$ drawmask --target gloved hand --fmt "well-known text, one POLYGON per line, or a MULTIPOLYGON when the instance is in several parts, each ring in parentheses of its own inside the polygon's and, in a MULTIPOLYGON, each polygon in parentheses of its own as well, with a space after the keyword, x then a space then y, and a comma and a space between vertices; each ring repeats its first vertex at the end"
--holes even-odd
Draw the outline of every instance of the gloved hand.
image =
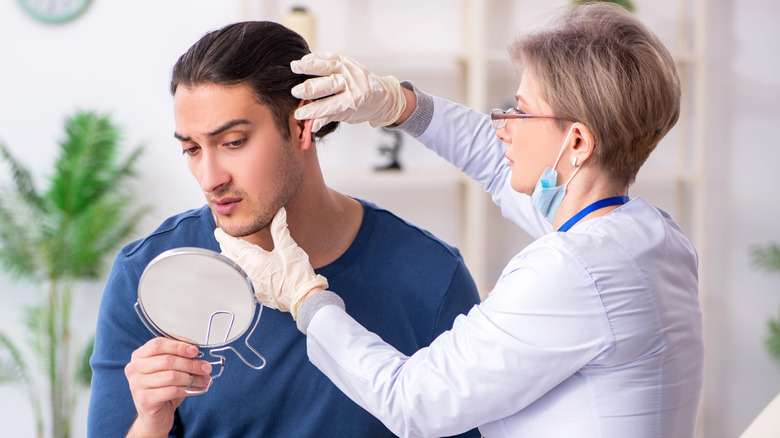
POLYGON ((316 132, 324 125, 333 121, 342 121, 355 124, 369 121, 372 127, 377 127, 391 125, 400 117, 406 107, 406 101, 399 82, 394 76, 379 77, 374 75, 353 59, 330 52, 319 52, 306 55, 300 60, 290 62, 293 73, 321 76, 316 78, 312 78, 292 88, 291 93, 299 99, 312 100, 330 96, 305 105, 296 110, 295 117, 300 120, 314 119, 312 131, 316 132))
POLYGON ((282 207, 273 218, 270 228, 275 248, 269 252, 242 239, 228 235, 220 228, 215 229, 214 233, 222 249, 222 254, 234 261, 245 271, 252 281, 256 298, 260 303, 268 307, 291 313, 294 319, 297 319, 297 312, 303 298, 307 293, 316 287, 327 289, 328 283, 326 278, 315 274, 309 262, 309 257, 295 242, 290 235, 286 220, 286 210, 282 207))

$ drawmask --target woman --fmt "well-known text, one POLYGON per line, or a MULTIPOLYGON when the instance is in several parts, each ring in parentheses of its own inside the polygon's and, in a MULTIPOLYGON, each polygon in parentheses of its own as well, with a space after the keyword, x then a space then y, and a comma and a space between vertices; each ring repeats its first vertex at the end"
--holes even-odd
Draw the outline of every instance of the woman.
POLYGON ((703 341, 697 293, 697 256, 689 240, 671 218, 639 197, 628 200, 628 189, 648 155, 678 119, 681 89, 672 58, 655 35, 622 8, 599 3, 567 8, 552 25, 519 39, 511 48, 512 58, 524 69, 517 93, 517 109, 492 111, 489 118, 455 104, 401 86, 392 78, 376 78, 350 59, 331 54, 313 54, 292 65, 297 72, 332 76, 311 80, 292 92, 305 100, 336 94, 303 107, 295 117, 313 118, 318 126, 334 119, 378 125, 396 124, 484 185, 504 214, 539 238, 510 260, 489 296, 428 347, 407 358, 350 319, 336 293, 309 286, 315 274, 287 232, 282 210, 269 227, 278 245, 271 253, 217 231, 224 252, 246 269, 257 287, 273 293, 290 308, 307 340, 309 357, 339 388, 401 436, 448 436, 478 426, 485 437, 693 437, 702 377, 703 341), (276 263, 276 273, 268 275, 267 263, 276 263))

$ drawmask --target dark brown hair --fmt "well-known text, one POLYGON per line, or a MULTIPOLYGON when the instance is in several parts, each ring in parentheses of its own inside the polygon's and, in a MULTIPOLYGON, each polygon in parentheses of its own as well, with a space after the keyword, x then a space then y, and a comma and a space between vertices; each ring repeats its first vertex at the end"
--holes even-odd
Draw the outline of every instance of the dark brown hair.
MULTIPOLYGON (((301 58, 310 52, 308 44, 299 34, 277 23, 264 21, 249 21, 232 24, 206 34, 181 56, 173 67, 170 90, 174 95, 179 85, 194 86, 205 84, 233 85, 245 83, 251 87, 260 103, 270 108, 278 130, 285 140, 290 138, 289 120, 300 101, 289 92, 296 85, 313 76, 294 74, 290 68, 290 62, 301 58)), ((323 137, 337 128, 338 122, 332 122, 315 133, 315 137, 323 137)))

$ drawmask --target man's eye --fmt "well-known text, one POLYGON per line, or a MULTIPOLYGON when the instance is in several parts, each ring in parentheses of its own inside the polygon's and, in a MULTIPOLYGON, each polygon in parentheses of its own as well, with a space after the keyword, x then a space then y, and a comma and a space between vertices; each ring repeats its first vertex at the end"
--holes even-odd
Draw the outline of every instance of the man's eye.
POLYGON ((189 148, 183 149, 183 154, 186 155, 190 155, 190 156, 194 155, 199 151, 200 147, 198 146, 194 146, 189 148))
POLYGON ((240 139, 238 140, 226 143, 225 145, 228 147, 233 148, 237 148, 241 146, 245 143, 246 140, 244 139, 240 139))

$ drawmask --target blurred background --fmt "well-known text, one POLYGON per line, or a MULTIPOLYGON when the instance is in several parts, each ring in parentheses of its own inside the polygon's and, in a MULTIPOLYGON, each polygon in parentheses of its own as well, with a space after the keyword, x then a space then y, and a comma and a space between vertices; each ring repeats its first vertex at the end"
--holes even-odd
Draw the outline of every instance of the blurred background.
MULTIPOLYGON (((141 145, 145 148, 137 163, 137 177, 127 183, 138 204, 152 206, 127 242, 151 233, 164 218, 205 203, 198 186, 188 170, 176 139, 168 83, 172 64, 203 34, 238 20, 271 20, 289 23, 308 36, 313 49, 336 51, 353 56, 376 73, 412 81, 425 91, 483 110, 510 106, 519 81, 505 51, 514 36, 535 23, 535 19, 569 0, 298 0, 137 0, 129 3, 103 0, 11 0, 0 2, 0 140, 43 188, 57 158, 65 118, 82 109, 109 113, 122 130, 122 156, 141 145), (75 18, 59 23, 46 22, 46 12, 62 12, 83 2, 86 7, 75 18), (312 21, 289 21, 292 7, 304 7, 312 21)), ((676 58, 685 89, 681 121, 660 145, 641 172, 629 195, 644 197, 674 216, 696 244, 700 259, 700 297, 705 318, 706 366, 699 429, 700 437, 735 437, 780 390, 780 363, 773 362, 764 345, 769 318, 777 318, 780 307, 780 275, 758 268, 750 255, 754 248, 780 242, 780 139, 772 130, 780 128, 780 29, 776 24, 780 3, 773 0, 634 0, 635 13, 662 38, 676 58)), ((484 297, 508 259, 531 240, 504 219, 480 188, 461 177, 449 165, 405 135, 399 138, 385 130, 345 125, 318 147, 326 182, 344 193, 373 201, 461 248, 484 297), (394 154, 382 150, 394 150, 402 170, 374 170, 392 165, 394 154)), ((23 309, 40 301, 42 284, 15 280, 0 270, 0 331, 27 350, 23 309)), ((98 279, 78 282, 74 285, 72 339, 87 343, 92 335, 103 284, 117 247, 105 261, 98 279)), ((0 387, 0 419, 5 436, 36 436, 35 417, 21 385, 6 381, 0 387)), ((88 389, 78 390, 71 436, 85 436, 88 389)), ((12 172, 0 164, 0 185, 10 186, 12 172)))

